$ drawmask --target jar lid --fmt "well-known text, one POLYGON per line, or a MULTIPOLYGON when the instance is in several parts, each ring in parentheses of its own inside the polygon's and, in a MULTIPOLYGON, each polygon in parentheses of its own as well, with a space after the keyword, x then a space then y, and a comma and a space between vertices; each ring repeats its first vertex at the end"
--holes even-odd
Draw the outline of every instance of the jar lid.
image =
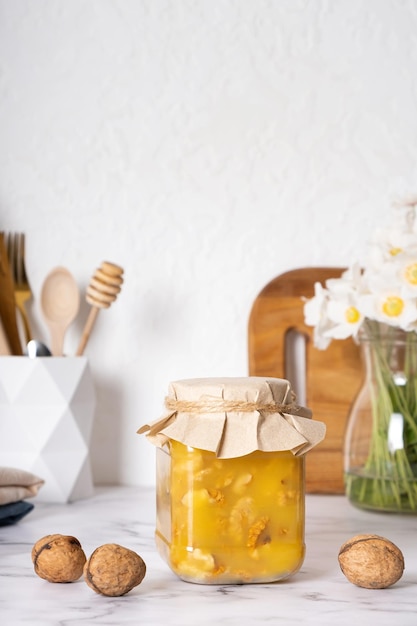
POLYGON ((147 438, 155 445, 162 446, 170 438, 192 447, 214 452, 220 458, 233 458, 248 454, 256 450, 269 451, 282 451, 289 450, 295 455, 304 454, 321 441, 325 436, 326 424, 311 419, 311 410, 296 404, 294 393, 289 382, 283 379, 256 377, 244 377, 240 378, 203 378, 174 381, 170 383, 168 394, 165 400, 166 411, 158 420, 142 426, 137 433, 147 433, 147 438))

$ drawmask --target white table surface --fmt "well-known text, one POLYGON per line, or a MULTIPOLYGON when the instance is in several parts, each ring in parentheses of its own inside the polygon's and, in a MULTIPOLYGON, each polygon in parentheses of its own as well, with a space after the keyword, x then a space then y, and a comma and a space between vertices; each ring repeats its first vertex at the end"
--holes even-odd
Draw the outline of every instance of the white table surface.
POLYGON ((205 586, 183 582, 176 577, 157 553, 154 542, 154 490, 135 487, 99 487, 92 497, 66 505, 36 503, 33 511, 14 526, 0 527, 0 613, 2 626, 26 625, 31 626, 115 625, 134 624, 138 626, 157 625, 197 626, 221 622, 222 626, 264 624, 315 624, 383 626, 417 626, 417 517, 370 513, 357 510, 342 496, 307 495, 306 543, 307 549, 305 561, 300 571, 288 580, 280 583, 233 586, 205 586), (73 535, 79 539, 87 556, 102 543, 118 543, 138 552, 147 563, 147 574, 142 584, 123 597, 111 598, 97 595, 81 580, 68 584, 51 584, 35 575, 31 559, 31 549, 36 540, 51 532, 73 535), (339 568, 337 556, 340 545, 357 533, 375 533, 385 536, 398 545, 405 557, 405 573, 397 584, 385 590, 368 590, 354 586, 345 579, 339 568))

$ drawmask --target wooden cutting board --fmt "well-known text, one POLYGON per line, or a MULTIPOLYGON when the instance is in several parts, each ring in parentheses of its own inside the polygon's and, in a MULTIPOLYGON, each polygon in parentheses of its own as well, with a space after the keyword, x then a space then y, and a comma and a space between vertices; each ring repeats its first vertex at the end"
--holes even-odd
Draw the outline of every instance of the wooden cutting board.
POLYGON ((286 378, 286 373, 295 365, 287 363, 286 336, 289 331, 300 333, 305 340, 305 375, 306 405, 312 409, 314 418, 325 423, 327 427, 325 440, 306 455, 306 492, 311 493, 344 493, 343 472, 343 441, 345 427, 350 406, 360 388, 363 374, 359 348, 351 339, 333 341, 326 350, 319 350, 313 346, 313 328, 304 325, 303 297, 310 298, 314 293, 314 282, 324 283, 326 279, 340 276, 344 268, 311 267, 292 270, 277 277, 264 287, 255 300, 250 314, 248 336, 249 375, 286 378))

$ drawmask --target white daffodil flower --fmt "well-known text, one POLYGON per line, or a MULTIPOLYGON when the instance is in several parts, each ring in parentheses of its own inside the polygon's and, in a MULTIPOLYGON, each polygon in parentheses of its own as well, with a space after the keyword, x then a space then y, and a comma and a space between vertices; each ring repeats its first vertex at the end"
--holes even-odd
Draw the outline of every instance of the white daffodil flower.
POLYGON ((327 338, 344 339, 352 336, 356 337, 364 319, 364 315, 358 307, 357 303, 353 297, 346 297, 336 300, 329 300, 327 307, 327 314, 331 322, 333 322, 333 326, 324 333, 327 338))
POLYGON ((398 291, 403 299, 417 298, 417 253, 413 255, 409 254, 402 255, 391 262, 382 264, 378 271, 369 269, 366 273, 366 279, 368 291, 375 294, 385 293, 389 290, 396 292, 398 291))
POLYGON ((326 349, 331 342, 331 338, 325 337, 325 332, 329 325, 329 321, 327 315, 327 300, 328 292, 321 284, 317 282, 314 287, 315 293, 313 297, 305 302, 304 309, 305 324, 314 327, 313 337, 314 345, 320 349, 326 349))
POLYGON ((327 280, 324 288, 316 283, 314 297, 305 303, 304 309, 306 325, 315 326, 314 335, 315 346, 325 349, 333 339, 355 338, 366 322, 371 321, 380 322, 406 331, 417 330, 417 196, 398 205, 395 210, 392 223, 386 228, 377 231, 371 242, 367 263, 362 267, 355 262, 340 278, 327 280))
POLYGON ((305 302, 304 309, 305 323, 309 326, 316 326, 321 324, 325 315, 327 291, 320 283, 316 282, 314 286, 314 296, 305 302))
POLYGON ((371 241, 369 253, 369 266, 376 269, 385 263, 389 263, 394 259, 404 254, 416 245, 416 237, 415 233, 409 231, 405 231, 400 228, 394 226, 391 228, 378 231, 377 236, 371 241))
POLYGON ((354 264, 337 279, 330 279, 325 283, 328 290, 328 298, 326 314, 331 325, 327 324, 327 328, 323 333, 325 337, 329 338, 342 339, 352 336, 356 336, 363 321, 363 315, 357 305, 358 296, 363 290, 363 280, 361 268, 358 264, 354 264))
POLYGON ((330 297, 351 294, 361 291, 362 279, 362 271, 360 266, 358 263, 354 263, 350 268, 343 272, 340 278, 332 279, 328 279, 326 282, 326 287, 330 293, 330 297))
POLYGON ((396 274, 398 281, 402 288, 401 290, 404 297, 417 297, 417 253, 414 255, 408 254, 400 258, 396 266, 396 274))
POLYGON ((370 242, 369 259, 369 267, 376 269, 381 265, 405 254, 416 248, 417 242, 415 226, 415 208, 407 204, 396 206, 392 222, 385 228, 378 228, 370 242))
POLYGON ((417 300, 413 298, 404 299, 399 289, 384 289, 383 291, 362 296, 360 299, 360 306, 363 313, 366 318, 384 323, 408 331, 413 323, 417 321, 417 300))

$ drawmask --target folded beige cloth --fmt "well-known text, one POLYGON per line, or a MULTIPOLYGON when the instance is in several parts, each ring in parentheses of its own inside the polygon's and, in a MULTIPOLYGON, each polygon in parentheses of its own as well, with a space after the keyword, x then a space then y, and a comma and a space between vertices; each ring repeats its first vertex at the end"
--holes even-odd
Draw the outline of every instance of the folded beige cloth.
POLYGON ((256 450, 268 452, 289 450, 295 455, 304 454, 320 442, 325 436, 326 427, 324 423, 311 419, 312 415, 310 409, 297 405, 290 383, 285 379, 254 377, 239 377, 235 378, 216 378, 179 380, 170 383, 168 395, 165 401, 165 413, 158 420, 145 424, 139 429, 137 433, 147 432, 147 437, 153 445, 162 446, 169 438, 178 441, 188 446, 214 452, 218 458, 232 458, 246 455, 256 450))
POLYGON ((11 503, 35 496, 44 483, 44 480, 33 474, 27 471, 8 467, 0 467, 0 505, 11 503))

